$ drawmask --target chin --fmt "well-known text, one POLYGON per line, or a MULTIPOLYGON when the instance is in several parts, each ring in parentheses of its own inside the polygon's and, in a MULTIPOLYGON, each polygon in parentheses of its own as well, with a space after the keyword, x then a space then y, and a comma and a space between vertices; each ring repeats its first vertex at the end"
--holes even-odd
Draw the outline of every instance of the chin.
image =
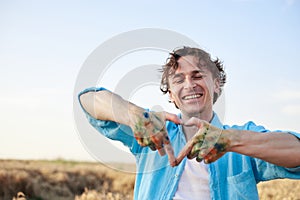
POLYGON ((202 110, 185 110, 185 112, 187 115, 192 117, 193 116, 197 117, 198 116, 202 113, 202 110))

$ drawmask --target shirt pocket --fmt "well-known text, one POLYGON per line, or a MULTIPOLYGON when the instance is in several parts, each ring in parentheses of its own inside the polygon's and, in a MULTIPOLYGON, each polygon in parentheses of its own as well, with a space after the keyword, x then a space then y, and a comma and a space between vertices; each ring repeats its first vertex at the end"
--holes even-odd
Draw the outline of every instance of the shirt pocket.
POLYGON ((228 187, 228 199, 233 200, 241 200, 243 199, 248 200, 252 200, 259 199, 258 194, 256 183, 256 181, 251 170, 247 170, 249 171, 244 171, 236 175, 227 177, 228 187))

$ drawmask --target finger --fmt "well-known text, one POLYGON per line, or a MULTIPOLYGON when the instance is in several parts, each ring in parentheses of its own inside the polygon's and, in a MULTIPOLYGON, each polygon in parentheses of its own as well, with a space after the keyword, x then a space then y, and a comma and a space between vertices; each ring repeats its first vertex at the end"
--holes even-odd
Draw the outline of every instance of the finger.
POLYGON ((155 143, 155 146, 158 151, 158 152, 160 156, 164 156, 166 153, 164 148, 162 147, 165 145, 162 144, 162 140, 159 140, 159 143, 155 143))
POLYGON ((148 145, 151 150, 154 151, 156 150, 156 148, 154 144, 155 143, 151 143, 148 145))
POLYGON ((176 124, 182 124, 183 123, 181 119, 176 115, 171 113, 165 112, 165 118, 166 120, 174 122, 176 124))
POLYGON ((170 140, 168 134, 166 132, 166 134, 163 141, 165 141, 162 143, 166 144, 169 144, 170 142, 170 140))
POLYGON ((156 135, 151 135, 150 138, 151 138, 151 142, 155 145, 155 147, 158 151, 158 152, 161 156, 165 155, 165 150, 163 148, 163 138, 164 140, 163 135, 167 134, 164 132, 160 132, 158 133, 154 134, 156 135))
POLYGON ((135 138, 140 146, 147 146, 143 139, 144 138, 136 137, 135 138))
POLYGON ((209 164, 216 161, 217 160, 222 157, 225 153, 226 152, 222 152, 218 154, 209 154, 205 157, 204 158, 204 162, 205 164, 209 164))
POLYGON ((218 152, 218 150, 214 148, 204 157, 204 162, 207 164, 214 162, 223 156, 226 152, 218 152))
POLYGON ((216 157, 217 156, 217 152, 215 148, 211 148, 213 149, 208 150, 210 149, 203 149, 203 151, 199 153, 199 157, 202 157, 204 161, 204 163, 208 164, 208 162, 209 164, 211 159, 212 161, 213 157, 216 157))
POLYGON ((210 158, 215 152, 213 147, 209 147, 205 141, 204 141, 199 150, 198 149, 198 154, 194 157, 196 157, 196 161, 199 162, 200 162, 206 158, 206 159, 210 159, 210 158))
POLYGON ((162 145, 155 147, 157 148, 160 155, 163 156, 167 153, 168 157, 173 157, 175 161, 175 159, 174 152, 172 146, 170 145, 170 141, 168 136, 166 132, 161 132, 162 136, 161 134, 162 137, 160 141, 162 140, 163 141, 162 145))
POLYGON ((203 158, 210 154, 215 154, 216 152, 213 145, 212 147, 210 144, 210 142, 209 144, 206 140, 202 143, 204 144, 202 145, 198 155, 198 157, 202 157, 203 158))
POLYGON ((187 155, 188 160, 189 159, 192 159, 198 156, 200 150, 202 145, 202 143, 196 143, 191 150, 187 155))
POLYGON ((209 155, 209 150, 205 149, 201 149, 198 154, 196 158, 197 161, 200 162, 204 159, 209 157, 208 153, 209 155))
POLYGON ((204 159, 202 157, 198 157, 197 155, 196 160, 198 162, 200 162, 204 159))
POLYGON ((167 134, 167 132, 164 138, 164 148, 166 153, 167 153, 170 165, 173 167, 176 165, 176 159, 174 154, 174 150, 170 142, 170 140, 167 134))
POLYGON ((157 147, 157 149, 160 156, 164 156, 166 153, 165 149, 162 147, 158 149, 157 147))
POLYGON ((135 131, 137 132, 134 132, 134 136, 137 141, 139 145, 144 146, 148 146, 151 142, 150 138, 143 133, 139 131, 135 131))
POLYGON ((189 126, 197 126, 198 128, 202 128, 204 125, 204 121, 198 118, 194 117, 191 118, 186 122, 182 125, 189 126))
POLYGON ((184 158, 185 157, 187 156, 192 149, 194 145, 194 142, 191 140, 190 139, 178 155, 176 159, 176 165, 179 165, 184 158))
POLYGON ((173 148, 171 144, 169 143, 164 145, 164 149, 166 153, 168 156, 169 162, 172 167, 176 166, 176 159, 175 157, 173 148))

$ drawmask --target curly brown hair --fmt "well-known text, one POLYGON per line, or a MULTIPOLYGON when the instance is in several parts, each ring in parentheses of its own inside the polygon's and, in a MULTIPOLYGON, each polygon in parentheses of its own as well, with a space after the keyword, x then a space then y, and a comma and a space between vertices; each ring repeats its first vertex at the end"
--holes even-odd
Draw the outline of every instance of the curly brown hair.
POLYGON ((198 58, 198 66, 201 67, 205 67, 212 73, 213 77, 213 78, 217 78, 219 80, 220 88, 220 94, 214 93, 213 103, 215 103, 220 95, 221 95, 222 89, 224 85, 226 82, 226 73, 225 73, 223 64, 217 57, 215 60, 211 58, 210 54, 203 50, 202 49, 189 47, 184 46, 184 47, 177 49, 170 53, 170 55, 165 65, 162 66, 162 77, 160 86, 160 90, 165 94, 169 91, 169 76, 174 74, 178 67, 178 65, 177 61, 178 61, 180 57, 190 55, 195 57, 198 58))

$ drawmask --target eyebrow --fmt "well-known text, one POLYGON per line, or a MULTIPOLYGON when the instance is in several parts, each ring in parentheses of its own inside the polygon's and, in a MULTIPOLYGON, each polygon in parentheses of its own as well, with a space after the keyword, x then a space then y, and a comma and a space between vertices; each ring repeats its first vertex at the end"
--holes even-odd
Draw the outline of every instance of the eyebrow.
MULTIPOLYGON (((193 75, 197 74, 198 73, 205 73, 205 71, 198 69, 200 70, 194 70, 190 73, 193 75)), ((184 75, 184 73, 176 73, 178 74, 175 73, 172 78, 175 78, 180 77, 184 75)))

